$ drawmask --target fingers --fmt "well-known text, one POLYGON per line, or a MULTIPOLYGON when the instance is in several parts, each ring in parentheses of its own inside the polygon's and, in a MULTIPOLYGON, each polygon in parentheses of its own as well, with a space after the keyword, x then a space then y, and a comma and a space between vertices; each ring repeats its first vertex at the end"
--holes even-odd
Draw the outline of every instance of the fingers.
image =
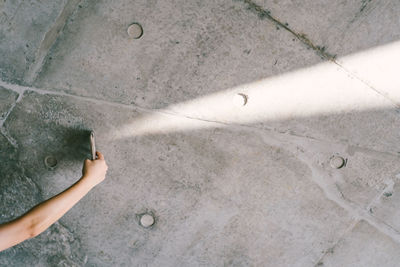
POLYGON ((104 160, 104 157, 102 153, 98 151, 96 151, 96 156, 97 154, 98 159, 104 160))

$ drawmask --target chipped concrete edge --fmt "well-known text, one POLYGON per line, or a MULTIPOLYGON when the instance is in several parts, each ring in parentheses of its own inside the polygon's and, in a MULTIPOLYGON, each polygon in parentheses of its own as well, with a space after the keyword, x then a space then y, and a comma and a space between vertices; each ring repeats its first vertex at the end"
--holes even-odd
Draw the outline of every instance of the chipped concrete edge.
POLYGON ((79 3, 83 0, 68 0, 57 18, 54 23, 44 36, 44 37, 40 44, 39 48, 36 52, 35 57, 34 64, 31 65, 28 70, 24 75, 23 81, 27 84, 32 84, 36 79, 42 68, 46 62, 49 52, 52 47, 55 43, 58 38, 61 34, 69 18, 74 12, 79 3))

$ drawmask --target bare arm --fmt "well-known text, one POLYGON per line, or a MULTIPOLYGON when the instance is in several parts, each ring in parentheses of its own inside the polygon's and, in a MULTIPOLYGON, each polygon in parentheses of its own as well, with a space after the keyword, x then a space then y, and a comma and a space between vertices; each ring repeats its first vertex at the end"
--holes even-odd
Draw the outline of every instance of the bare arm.
POLYGON ((95 186, 105 179, 105 175, 108 167, 105 162, 103 155, 97 151, 98 159, 93 161, 89 160, 85 160, 83 171, 83 175, 81 179, 73 185, 61 193, 41 203, 33 208, 25 214, 18 218, 10 222, 0 225, 0 251, 4 250, 17 244, 27 239, 37 236, 58 220, 95 186))

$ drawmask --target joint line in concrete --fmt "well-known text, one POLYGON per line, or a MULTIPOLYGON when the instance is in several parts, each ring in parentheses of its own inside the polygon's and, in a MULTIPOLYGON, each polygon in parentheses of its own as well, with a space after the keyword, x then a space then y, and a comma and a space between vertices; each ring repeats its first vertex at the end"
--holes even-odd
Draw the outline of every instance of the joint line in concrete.
POLYGON ((259 5, 250 0, 235 0, 240 1, 247 5, 249 10, 257 14, 261 18, 265 18, 267 19, 277 26, 284 29, 293 35, 304 44, 308 47, 315 51, 320 57, 327 60, 334 61, 337 56, 331 54, 326 51, 325 46, 320 46, 316 45, 308 38, 306 34, 297 33, 295 30, 291 29, 287 23, 282 22, 273 16, 272 16, 270 12, 259 5))

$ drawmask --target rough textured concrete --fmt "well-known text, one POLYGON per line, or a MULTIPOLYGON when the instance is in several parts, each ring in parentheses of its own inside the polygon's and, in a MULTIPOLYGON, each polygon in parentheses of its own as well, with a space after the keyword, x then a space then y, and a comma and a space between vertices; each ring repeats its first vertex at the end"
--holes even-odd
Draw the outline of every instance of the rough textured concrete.
POLYGON ((261 20, 247 11, 242 4, 230 1, 171 1, 119 1, 111 3, 104 1, 86 1, 68 24, 62 36, 52 50, 49 57, 51 58, 44 67, 35 85, 52 90, 56 89, 75 94, 148 107, 158 108, 229 88, 238 85, 306 66, 320 61, 317 55, 302 45, 287 32, 277 31, 272 23, 261 20), (128 37, 126 30, 132 21, 139 21, 144 28, 144 36, 138 40, 133 40, 128 37))
POLYGON ((15 103, 17 99, 18 95, 17 93, 10 90, 8 90, 2 87, 0 87, 0 120, 5 120, 8 114, 8 112, 15 103))
POLYGON ((259 7, 263 10, 270 12, 271 16, 292 30, 299 35, 305 35, 309 41, 330 55, 343 56, 396 41, 400 38, 400 20, 399 16, 400 8, 400 2, 390 0, 378 1, 364 0, 356 1, 333 1, 325 0, 316 2, 312 0, 303 1, 297 0, 256 0, 252 1, 244 0, 239 0, 250 6, 255 13, 260 13, 259 7))
MULTIPOLYGON (((26 266, 30 265, 37 266, 81 266, 85 261, 85 255, 81 253, 80 244, 68 229, 59 223, 57 223, 33 240, 29 240, 19 245, 9 249, 5 252, 0 252, 0 266, 26 266)), ((35 205, 44 200, 41 196, 41 190, 35 182, 25 175, 24 167, 16 163, 18 157, 17 152, 3 135, 0 135, 0 143, 1 147, 0 154, 0 186, 1 190, 0 201, 0 222, 2 223, 13 219, 21 215, 35 205)))
POLYGON ((397 266, 400 259, 399 255, 400 249, 399 244, 394 242, 389 238, 382 235, 364 221, 360 221, 348 235, 340 241, 338 243, 335 247, 328 251, 324 257, 318 264, 318 266, 397 266))
POLYGON ((399 27, 398 3, 394 1, 324 1, 222 1, 69 1, 1 2, 0 41, 0 223, 16 218, 38 203, 62 191, 79 179, 83 160, 89 155, 88 130, 95 130, 98 149, 105 154, 109 168, 107 179, 94 189, 59 221, 39 236, 0 253, 0 266, 374 266, 396 266, 399 260, 400 228, 399 220, 400 124, 397 68, 399 27), (128 38, 127 29, 133 21, 143 25, 144 35, 139 39, 128 38), (147 213, 155 217, 155 225, 145 228, 140 225, 141 216, 147 213), (332 168, 330 161, 334 156, 342 157, 346 163, 340 168, 332 168), (56 168, 48 168, 43 162, 48 155, 57 158, 56 168), (234 98, 239 93, 246 96, 246 105, 235 105, 234 98))
POLYGON ((157 265, 167 262, 171 265, 185 265, 198 262, 213 263, 221 265, 233 262, 258 265, 269 260, 273 264, 293 264, 300 260, 308 265, 318 259, 320 251, 332 244, 337 236, 346 229, 350 219, 344 210, 325 198, 321 190, 308 179, 311 174, 309 168, 290 153, 265 141, 260 133, 252 131, 216 129, 191 133, 176 133, 167 135, 142 137, 125 140, 112 140, 109 135, 103 135, 130 117, 140 116, 135 112, 122 113, 117 109, 91 105, 66 98, 42 96, 32 93, 26 95, 7 122, 6 129, 15 138, 21 149, 20 161, 32 179, 50 196, 73 182, 78 177, 81 162, 85 155, 72 154, 78 161, 66 157, 79 149, 67 144, 69 139, 79 144, 83 140, 71 130, 82 125, 90 125, 98 134, 99 147, 109 156, 110 178, 96 194, 90 194, 87 200, 61 220, 82 238, 81 242, 91 250, 88 254, 93 254, 89 263, 118 265, 124 262, 139 265, 149 263, 157 265), (150 230, 141 229, 136 216, 148 210, 154 212, 158 223, 150 230), (42 161, 47 154, 59 155, 60 163, 56 171, 46 171, 42 161), (262 244, 268 247, 272 254, 248 254, 262 244), (29 122, 36 126, 23 133, 19 132, 20 126, 29 122), (290 246, 285 257, 275 246, 283 248, 290 246), (228 146, 233 139, 238 142, 236 146, 228 146), (320 226, 310 228, 311 221, 320 226), (111 141, 113 146, 100 146, 111 141), (99 122, 98 117, 105 118, 105 123, 99 122), (313 212, 314 208, 324 212, 319 213, 313 212), (123 160, 123 169, 117 168, 123 160), (91 114, 87 114, 90 109, 96 110, 91 114), (185 234, 191 228, 192 234, 185 234))
POLYGON ((21 1, 11 1, 1 0, 0 5, 0 72, 3 80, 21 83, 25 83, 25 76, 30 74, 31 69, 36 69, 35 64, 42 63, 43 57, 42 53, 47 53, 46 49, 54 42, 58 32, 53 33, 54 29, 60 31, 63 26, 63 16, 59 19, 59 15, 68 15, 71 8, 67 0, 47 1, 31 1, 27 2, 21 1), (66 6, 67 12, 63 11, 66 6))

